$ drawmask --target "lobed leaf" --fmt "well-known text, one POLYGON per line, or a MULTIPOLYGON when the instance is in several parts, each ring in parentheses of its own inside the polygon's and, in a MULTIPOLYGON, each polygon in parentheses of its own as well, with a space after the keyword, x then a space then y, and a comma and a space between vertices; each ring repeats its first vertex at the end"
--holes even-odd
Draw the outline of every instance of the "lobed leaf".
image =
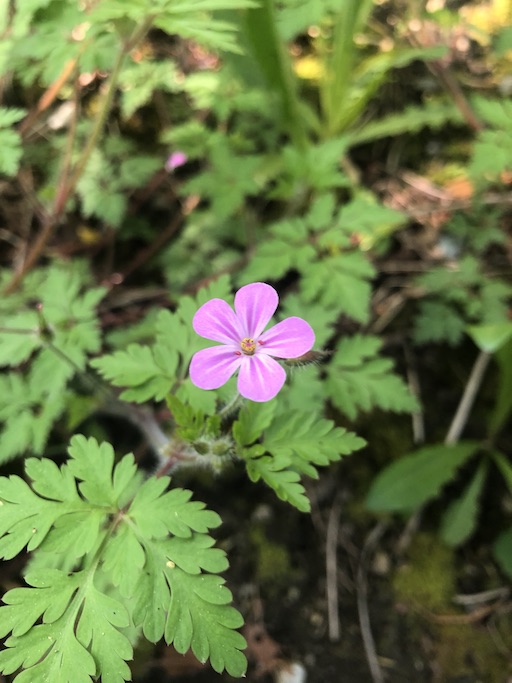
POLYGON ((136 524, 145 538, 149 539, 166 537, 170 533, 176 536, 187 538, 191 537, 193 531, 203 533, 220 525, 221 521, 219 516, 215 512, 205 509, 204 503, 190 500, 192 492, 185 489, 177 488, 164 493, 170 481, 168 477, 148 479, 139 489, 127 513, 136 524))
POLYGON ((355 335, 354 337, 342 339, 327 371, 326 389, 334 404, 351 419, 355 418, 360 411, 368 411, 376 407, 397 412, 414 412, 418 407, 416 399, 412 396, 401 378, 392 372, 393 364, 389 359, 376 357, 381 344, 377 337, 355 335))
POLYGON ((291 466, 291 458, 286 456, 274 457, 262 454, 265 448, 259 444, 243 451, 243 456, 246 461, 247 472, 251 481, 256 482, 261 479, 270 486, 281 500, 288 502, 303 512, 310 512, 310 503, 305 494, 305 490, 300 481, 300 475, 291 466))
MULTIPOLYGON (((50 681, 57 683, 91 683, 100 671, 103 680, 112 683, 122 683, 130 678, 130 670, 124 661, 132 657, 132 648, 127 638, 117 629, 129 625, 128 614, 118 601, 96 589, 92 580, 93 568, 87 577, 85 571, 69 575, 58 570, 48 570, 27 576, 27 580, 37 587, 33 589, 26 588, 16 589, 6 594, 5 599, 10 604, 0 608, 0 612, 11 609, 26 614, 24 623, 20 623, 19 615, 15 630, 24 632, 20 635, 13 635, 6 640, 6 650, 0 652, 0 670, 7 674, 12 673, 21 667, 25 670, 13 679, 18 683, 25 683, 37 681, 50 681), (37 613, 43 614, 43 623, 27 630, 37 613)), ((6 616, 13 621, 11 613, 6 616)))
POLYGON ((233 425, 232 431, 235 439, 240 446, 248 446, 255 442, 262 434, 265 429, 270 426, 277 408, 277 401, 272 400, 267 402, 261 403, 251 402, 245 403, 239 414, 238 418, 233 425))
POLYGON ((332 421, 318 418, 314 415, 307 415, 295 412, 280 414, 266 431, 263 440, 263 446, 276 458, 284 456, 290 458, 292 467, 300 472, 314 478, 318 477, 316 466, 325 466, 341 457, 361 448, 365 445, 365 441, 353 433, 339 427, 335 427, 332 421))
POLYGON ((235 630, 241 626, 243 621, 239 612, 227 604, 231 599, 231 592, 223 586, 224 581, 221 577, 210 575, 191 575, 177 567, 167 569, 166 573, 171 589, 171 603, 165 627, 165 641, 173 644, 177 651, 184 654, 190 647, 198 660, 204 662, 209 658, 213 669, 219 673, 225 670, 232 676, 244 676, 248 664, 241 650, 247 646, 244 637, 235 630))

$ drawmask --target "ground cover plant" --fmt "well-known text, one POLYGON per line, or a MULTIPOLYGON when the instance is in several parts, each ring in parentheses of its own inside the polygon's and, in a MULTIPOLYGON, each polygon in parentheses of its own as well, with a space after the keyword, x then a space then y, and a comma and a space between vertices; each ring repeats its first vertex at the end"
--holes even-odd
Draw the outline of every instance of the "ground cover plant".
POLYGON ((512 640, 508 587, 512 569, 510 426, 512 403, 511 239, 512 107, 510 101, 510 4, 351 0, 157 0, 33 0, 0 6, 0 546, 2 587, 0 671, 7 681, 69 683, 248 678, 279 681, 334 681, 349 670, 356 680, 507 681, 512 640))

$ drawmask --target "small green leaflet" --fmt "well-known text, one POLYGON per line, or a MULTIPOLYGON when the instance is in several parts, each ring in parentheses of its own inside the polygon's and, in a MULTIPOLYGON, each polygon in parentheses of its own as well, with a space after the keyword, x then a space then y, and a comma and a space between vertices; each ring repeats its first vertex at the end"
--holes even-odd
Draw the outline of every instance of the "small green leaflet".
POLYGON ((248 474, 252 481, 264 480, 275 491, 279 498, 289 502, 300 510, 306 512, 310 510, 310 504, 300 480, 302 474, 315 478, 318 477, 317 467, 327 465, 345 455, 361 448, 365 445, 365 441, 354 434, 334 425, 332 421, 319 418, 313 413, 304 414, 293 411, 275 414, 277 402, 271 401, 263 404, 249 403, 245 405, 233 427, 233 434, 240 448, 241 457, 245 460, 248 474))
POLYGON ((98 370, 102 376, 116 386, 131 387, 120 394, 122 400, 138 402, 144 402, 152 399, 161 401, 170 390, 175 380, 177 357, 172 355, 166 359, 165 365, 161 365, 156 361, 153 350, 149 347, 131 343, 126 350, 121 350, 109 355, 91 361, 91 366, 98 370))
POLYGON ((16 131, 11 129, 12 125, 24 117, 26 113, 23 109, 0 107, 0 147, 2 151, 0 158, 0 173, 10 176, 16 175, 23 152, 20 134, 16 131))
POLYGON ((246 661, 241 651, 246 647, 245 639, 235 630, 244 624, 241 615, 232 607, 228 605, 232 598, 230 591, 223 586, 224 580, 218 576, 189 574, 176 567, 169 570, 168 575, 172 597, 165 629, 165 638, 168 643, 172 642, 178 652, 185 653, 190 647, 199 661, 204 662, 210 659, 213 669, 219 673, 225 669, 230 675, 238 677, 245 675, 246 661))
POLYGON ((269 427, 274 417, 277 406, 277 401, 273 400, 261 403, 251 402, 246 402, 240 411, 239 416, 233 427, 233 435, 238 444, 242 446, 248 446, 254 443, 261 435, 264 430, 269 427))
POLYGON ((303 486, 300 482, 300 475, 291 468, 291 459, 287 457, 275 457, 268 455, 264 455, 264 448, 260 445, 256 445, 248 449, 244 449, 243 454, 246 460, 247 471, 251 481, 256 482, 261 479, 274 490, 276 494, 281 500, 289 502, 302 512, 309 512, 311 508, 303 486))
POLYGON ((299 472, 313 478, 318 478, 317 466, 328 466, 332 462, 339 460, 341 455, 347 455, 362 448, 366 442, 355 434, 340 427, 335 427, 332 421, 318 418, 314 415, 308 416, 294 411, 289 413, 279 415, 265 433, 262 446, 275 457, 282 456, 290 457, 294 468, 299 472))
POLYGON ((418 407, 416 399, 412 396, 401 378, 393 372, 393 364, 391 360, 378 355, 382 343, 379 337, 356 335, 341 340, 332 361, 327 367, 326 387, 329 396, 335 405, 350 419, 355 419, 359 412, 379 408, 396 412, 414 412, 418 407))
POLYGON ((479 510, 479 501, 483 486, 487 475, 488 465, 487 461, 483 461, 477 469, 472 479, 460 497, 452 502, 444 514, 441 529, 441 538, 448 545, 456 547, 464 543, 473 533, 477 523, 477 518, 479 510))

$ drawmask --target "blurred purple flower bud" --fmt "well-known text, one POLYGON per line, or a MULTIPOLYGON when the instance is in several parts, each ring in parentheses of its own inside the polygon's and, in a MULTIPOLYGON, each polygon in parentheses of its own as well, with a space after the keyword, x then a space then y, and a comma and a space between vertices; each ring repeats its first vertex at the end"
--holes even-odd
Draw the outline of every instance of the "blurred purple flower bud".
POLYGON ((171 154, 168 158, 165 164, 165 168, 168 172, 172 172, 177 168, 184 165, 188 159, 187 155, 181 151, 176 151, 171 154))

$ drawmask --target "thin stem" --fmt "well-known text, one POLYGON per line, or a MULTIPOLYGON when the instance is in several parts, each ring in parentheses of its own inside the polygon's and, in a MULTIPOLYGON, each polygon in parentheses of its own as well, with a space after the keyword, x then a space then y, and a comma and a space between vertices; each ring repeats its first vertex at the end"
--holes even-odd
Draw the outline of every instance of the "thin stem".
POLYGON ((387 523, 380 521, 367 537, 362 550, 356 579, 357 595, 357 604, 362 638, 366 656, 370 671, 373 683, 384 683, 384 677, 379 662, 371 626, 368 602, 367 565, 370 556, 387 527, 387 523))
POLYGON ((238 391, 224 406, 218 413, 221 418, 225 417, 235 410, 242 398, 238 391))
POLYGON ((481 350, 473 366, 470 376, 466 385, 461 399, 445 439, 445 444, 449 445, 454 444, 458 441, 465 426, 478 391, 482 382, 487 367, 492 356, 489 352, 481 350))
POLYGON ((338 596, 338 576, 337 555, 338 541, 339 521, 341 505, 341 497, 338 493, 336 497, 329 513, 326 536, 326 593, 328 612, 328 628, 329 640, 336 643, 340 637, 339 603, 338 596))

